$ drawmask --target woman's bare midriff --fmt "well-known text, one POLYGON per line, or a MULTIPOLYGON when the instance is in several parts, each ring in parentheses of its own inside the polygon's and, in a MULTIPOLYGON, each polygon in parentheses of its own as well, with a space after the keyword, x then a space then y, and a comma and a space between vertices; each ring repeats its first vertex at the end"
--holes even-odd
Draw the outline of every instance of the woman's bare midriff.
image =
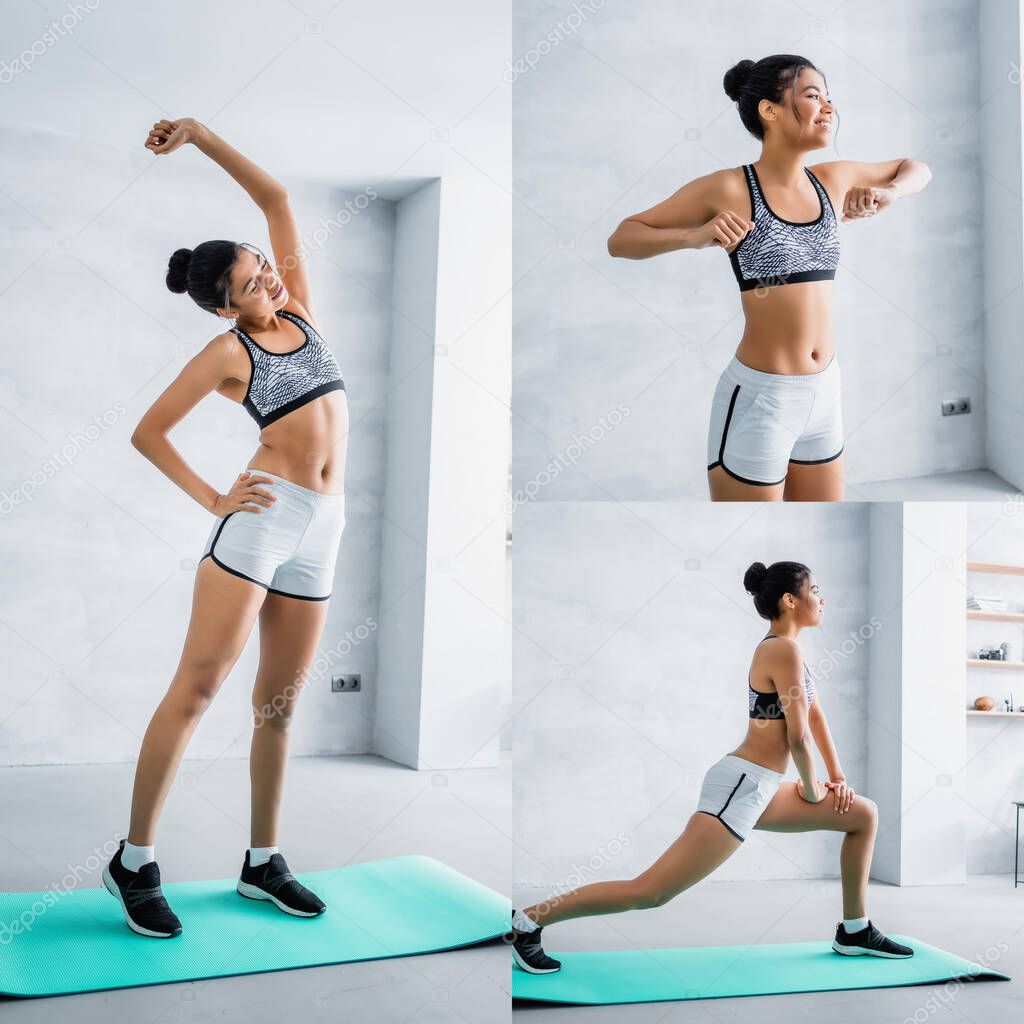
POLYGON ((343 493, 349 422, 346 394, 342 389, 321 396, 263 428, 260 435, 260 445, 245 467, 251 471, 262 470, 285 478, 301 486, 324 493, 343 493))
MULTIPOLYGON (((349 424, 349 417, 346 391, 339 389, 320 396, 269 424, 261 430, 259 446, 246 467, 251 471, 261 469, 318 492, 331 494, 343 492, 349 424)), ((251 362, 241 342, 236 342, 232 350, 231 375, 216 389, 220 394, 239 405, 243 405, 248 389, 251 362)))
POLYGON ((785 773, 788 769, 790 757, 785 719, 750 719, 747 734, 742 744, 730 753, 778 772, 785 773))
POLYGON ((745 328, 735 355, 745 365, 764 372, 789 375, 813 374, 824 370, 832 358, 835 348, 831 319, 832 281, 810 281, 742 292, 741 297, 745 318, 745 328))
MULTIPOLYGON (((790 375, 813 374, 824 370, 832 358, 835 348, 831 320, 832 282, 827 280, 802 282, 748 290, 740 293, 745 322, 744 331, 735 354, 739 361, 752 368, 763 372, 790 375)), ((722 250, 729 254, 734 247, 722 250)))
MULTIPOLYGON (((321 396, 268 425, 260 432, 260 445, 245 467, 252 471, 261 469, 322 493, 343 493, 349 422, 347 399, 345 390, 337 390, 321 396)), ((234 379, 225 382, 217 391, 239 405, 243 402, 248 385, 242 381, 234 379)))

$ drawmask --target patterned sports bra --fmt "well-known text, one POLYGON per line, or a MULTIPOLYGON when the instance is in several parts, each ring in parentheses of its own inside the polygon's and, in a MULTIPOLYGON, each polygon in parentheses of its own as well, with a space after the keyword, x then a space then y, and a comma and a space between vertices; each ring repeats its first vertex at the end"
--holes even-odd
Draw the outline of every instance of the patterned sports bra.
MULTIPOLYGON (((778 701, 778 692, 769 693, 757 691, 751 686, 748 677, 748 710, 750 718, 765 719, 784 719, 784 712, 778 701)), ((815 687, 805 660, 804 663, 804 685, 809 707, 813 703, 815 696, 815 687)), ((769 633, 761 642, 766 639, 777 636, 769 633)))
POLYGON ((767 204, 753 164, 743 165, 751 203, 751 220, 757 225, 739 243, 729 255, 740 291, 813 281, 834 279, 839 262, 840 246, 837 219, 827 191, 808 168, 803 168, 817 191, 821 209, 817 219, 807 222, 792 222, 777 216, 767 204))
POLYGON ((345 389, 343 378, 335 356, 312 326, 299 316, 284 310, 276 310, 276 315, 286 318, 301 327, 306 336, 305 342, 297 348, 285 353, 271 353, 238 327, 231 328, 243 344, 250 358, 251 376, 243 404, 261 428, 328 392, 345 389))

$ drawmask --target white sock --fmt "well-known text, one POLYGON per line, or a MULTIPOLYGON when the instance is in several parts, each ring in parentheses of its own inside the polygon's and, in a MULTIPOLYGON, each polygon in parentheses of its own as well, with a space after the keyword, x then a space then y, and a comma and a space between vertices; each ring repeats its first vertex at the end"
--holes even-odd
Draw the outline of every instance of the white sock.
POLYGON ((520 910, 515 910, 513 916, 512 924, 514 929, 521 932, 530 933, 541 927, 520 910))
POLYGON ((121 856, 121 863, 127 870, 137 872, 145 864, 155 860, 155 846, 137 846, 126 841, 121 856))
POLYGON ((260 866, 268 862, 272 855, 279 852, 279 846, 272 846, 270 847, 254 848, 250 847, 249 851, 250 863, 251 867, 260 866))
POLYGON ((861 930, 867 927, 869 919, 865 917, 854 919, 843 919, 843 926, 848 935, 861 930))

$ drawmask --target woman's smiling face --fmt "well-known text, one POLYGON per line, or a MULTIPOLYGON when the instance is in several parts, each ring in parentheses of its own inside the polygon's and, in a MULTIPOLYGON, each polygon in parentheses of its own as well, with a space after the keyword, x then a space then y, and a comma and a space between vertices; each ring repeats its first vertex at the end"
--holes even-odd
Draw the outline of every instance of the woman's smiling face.
POLYGON ((787 89, 780 104, 772 105, 776 115, 773 127, 781 130, 784 136, 794 147, 809 149, 825 148, 831 143, 835 110, 829 98, 824 78, 816 69, 803 68, 794 86, 787 89))
POLYGON ((813 627, 821 624, 825 602, 813 574, 809 574, 801 585, 798 592, 787 592, 779 599, 779 619, 789 616, 799 627, 813 627))
POLYGON ((287 292, 280 276, 262 253, 243 246, 230 273, 230 307, 232 315, 254 320, 266 317, 284 305, 287 299, 287 292))

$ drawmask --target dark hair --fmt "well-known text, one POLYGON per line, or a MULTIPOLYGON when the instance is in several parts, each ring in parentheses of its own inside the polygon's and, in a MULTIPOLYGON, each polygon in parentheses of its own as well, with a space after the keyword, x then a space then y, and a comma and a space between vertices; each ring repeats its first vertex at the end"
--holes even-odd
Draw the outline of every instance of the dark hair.
MULTIPOLYGON (((724 91, 737 105, 742 123, 750 133, 760 140, 764 140, 764 127, 757 109, 762 98, 775 103, 781 103, 785 90, 796 83, 801 72, 807 68, 823 73, 808 59, 794 54, 777 54, 763 58, 757 62, 747 59, 740 61, 726 72, 723 81, 724 91)), ((792 108, 796 116, 796 99, 793 95, 792 108)))
POLYGON ((789 561, 779 561, 766 568, 765 563, 755 562, 745 571, 743 583, 745 590, 753 596, 756 610, 761 617, 770 621, 778 617, 780 599, 785 593, 797 594, 810 575, 810 570, 805 564, 789 561))
POLYGON ((230 281, 230 272, 238 257, 240 247, 237 243, 225 240, 213 240, 201 243, 193 250, 182 248, 175 251, 170 258, 166 278, 167 287, 174 293, 187 293, 203 309, 216 315, 219 308, 224 308, 227 303, 227 293, 230 281))

